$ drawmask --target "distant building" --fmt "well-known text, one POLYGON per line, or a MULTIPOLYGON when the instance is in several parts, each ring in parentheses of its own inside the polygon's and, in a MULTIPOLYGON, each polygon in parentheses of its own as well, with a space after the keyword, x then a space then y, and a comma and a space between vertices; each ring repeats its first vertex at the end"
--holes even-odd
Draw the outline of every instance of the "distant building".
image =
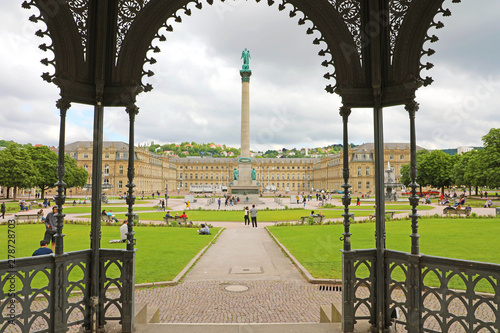
POLYGON ((457 147, 457 153, 458 155, 464 153, 474 150, 474 147, 470 146, 460 146, 462 147, 457 147))

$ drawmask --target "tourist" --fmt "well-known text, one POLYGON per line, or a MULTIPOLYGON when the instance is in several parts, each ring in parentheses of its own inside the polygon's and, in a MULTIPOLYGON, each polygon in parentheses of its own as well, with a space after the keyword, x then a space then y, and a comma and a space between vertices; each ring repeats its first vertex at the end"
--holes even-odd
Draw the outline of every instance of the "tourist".
POLYGON ((306 200, 307 201, 305 196, 303 196, 303 206, 304 208, 306 204, 306 200))
POLYGON ((360 206, 360 199, 358 196, 357 199, 356 205, 359 206, 360 206))
POLYGON ((205 224, 201 224, 201 229, 198 230, 198 234, 201 235, 209 235, 210 233, 210 229, 205 224))
POLYGON ((187 218, 187 216, 185 212, 183 212, 183 214, 178 217, 182 218, 187 218))
POLYGON ((122 226, 120 228, 120 234, 121 238, 120 238, 122 242, 126 242, 127 238, 128 228, 128 221, 126 220, 124 220, 122 226))
POLYGON ((257 209, 255 208, 255 204, 253 204, 252 207, 249 212, 250 212, 251 222, 252 220, 252 226, 253 228, 257 228, 257 209))
POLYGON ((220 210, 221 203, 221 199, 219 197, 217 202, 218 204, 218 209, 220 210))
POLYGON ((6 210, 6 207, 5 202, 1 202, 3 203, 0 206, 0 212, 2 215, 2 219, 4 219, 6 210))
POLYGON ((491 208, 492 203, 491 199, 487 199, 485 204, 484 207, 485 208, 491 208))
POLYGON ((47 247, 49 243, 49 242, 44 239, 40 241, 40 248, 33 252, 32 256, 37 256, 41 255, 52 254, 53 252, 53 250, 52 250, 47 247))
POLYGON ((186 210, 189 210, 190 206, 189 200, 187 201, 186 202, 186 210))
POLYGON ((172 218, 174 217, 170 214, 170 210, 169 212, 168 210, 165 216, 167 218, 172 218))
POLYGON ((109 220, 113 220, 115 222, 119 222, 117 218, 113 215, 111 209, 107 214, 109 220))
POLYGON ((250 227, 249 210, 248 206, 247 206, 245 207, 244 208, 244 223, 245 227, 250 227))
POLYGON ((48 213, 45 219, 45 223, 46 229, 44 237, 44 240, 48 243, 52 243, 51 246, 51 250, 54 251, 55 247, 55 235, 57 231, 56 220, 55 216, 53 215, 57 213, 57 206, 53 206, 52 211, 48 213))
POLYGON ((314 211, 313 210, 312 210, 309 216, 310 217, 318 216, 314 213, 314 211))

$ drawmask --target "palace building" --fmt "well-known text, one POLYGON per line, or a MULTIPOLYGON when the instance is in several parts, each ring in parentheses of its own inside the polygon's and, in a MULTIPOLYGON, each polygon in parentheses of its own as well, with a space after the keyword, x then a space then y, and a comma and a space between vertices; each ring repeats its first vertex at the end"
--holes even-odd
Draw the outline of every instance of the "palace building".
MULTIPOLYGON (((147 146, 137 146, 135 150, 135 194, 138 196, 142 194, 149 195, 158 191, 164 193, 167 187, 169 192, 186 193, 197 187, 211 188, 215 191, 225 190, 234 178, 233 171, 238 165, 238 158, 170 157, 166 154, 151 153, 147 146)), ((284 192, 309 192, 319 190, 342 190, 343 178, 343 151, 320 158, 253 158, 252 166, 256 171, 256 179, 259 183, 261 192, 269 191, 284 192)), ((103 143, 103 189, 107 195, 125 195, 127 190, 128 143, 111 141, 103 143)), ((374 190, 374 145, 370 142, 349 150, 350 182, 353 194, 372 194, 374 190)), ((76 160, 78 165, 84 167, 89 173, 88 183, 84 188, 70 189, 71 194, 90 196, 92 175, 92 141, 79 141, 66 145, 65 152, 76 160)), ((399 182, 401 166, 410 162, 410 148, 408 143, 386 143, 384 163, 394 168, 397 183, 399 182)), ((51 189, 47 194, 54 195, 56 189, 51 189)))

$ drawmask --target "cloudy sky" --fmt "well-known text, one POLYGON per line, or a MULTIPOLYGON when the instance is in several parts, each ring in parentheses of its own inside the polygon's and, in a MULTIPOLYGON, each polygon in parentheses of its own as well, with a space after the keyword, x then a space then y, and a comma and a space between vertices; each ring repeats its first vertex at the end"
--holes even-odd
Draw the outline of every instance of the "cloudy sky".
MULTIPOLYGON (((139 114, 136 121, 136 143, 211 142, 240 147, 241 80, 239 75, 241 51, 247 47, 251 53, 251 150, 322 146, 342 142, 342 128, 339 114, 340 98, 325 92, 324 88, 329 82, 322 77, 329 70, 320 65, 324 58, 317 56, 320 47, 311 44, 316 35, 306 35, 306 27, 297 25, 297 18, 289 19, 287 11, 279 12, 276 4, 269 8, 265 2, 239 0, 222 2, 215 0, 213 7, 205 3, 202 10, 193 10, 192 17, 183 16, 183 23, 173 23, 174 31, 166 34, 167 42, 158 44, 162 52, 153 56, 159 61, 150 68, 156 75, 145 80, 153 85, 154 91, 138 96, 139 114)), ((429 59, 436 66, 425 74, 433 77, 435 81, 430 87, 422 88, 417 93, 420 110, 417 115, 417 144, 427 148, 452 148, 469 145, 480 146, 481 138, 491 127, 500 127, 500 29, 498 25, 500 0, 465 0, 459 5, 446 0, 445 5, 452 10, 453 16, 439 19, 445 23, 445 29, 430 32, 439 36, 440 41, 431 46, 437 53, 429 59)), ((4 1, 0 15, 0 139, 25 143, 58 145, 59 113, 54 104, 59 97, 58 87, 41 80, 40 73, 54 70, 41 64, 39 59, 52 56, 39 50, 37 46, 46 41, 34 36, 34 32, 44 26, 27 20, 36 10, 21 9, 21 1, 4 1)), ((74 104, 68 113, 66 143, 92 139, 93 109, 88 106, 74 104)), ((409 142, 408 117, 402 106, 384 110, 385 142, 409 142)), ((350 141, 357 144, 373 141, 372 110, 355 108, 350 119, 350 141)), ((105 112, 105 140, 128 141, 128 117, 123 109, 109 108, 105 112)))

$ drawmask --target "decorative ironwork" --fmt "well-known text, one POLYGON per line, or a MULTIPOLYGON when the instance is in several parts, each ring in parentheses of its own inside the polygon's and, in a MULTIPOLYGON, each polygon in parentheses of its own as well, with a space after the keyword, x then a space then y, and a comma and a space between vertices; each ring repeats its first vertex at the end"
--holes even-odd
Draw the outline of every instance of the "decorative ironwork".
POLYGON ((342 186, 343 190, 342 203, 344 206, 344 212, 342 215, 344 218, 343 225, 344 223, 344 232, 342 238, 344 242, 344 251, 351 251, 350 228, 350 218, 354 215, 349 213, 349 207, 351 203, 350 191, 351 185, 348 183, 349 179, 349 153, 348 130, 348 119, 351 113, 351 109, 346 107, 340 107, 340 114, 343 120, 343 175, 344 183, 342 186))
MULTIPOLYGON (((68 327, 80 325, 84 325, 89 316, 91 250, 83 250, 58 256, 50 255, 26 258, 17 258, 13 266, 8 260, 0 261, 0 311, 2 315, 2 322, 0 326, 0 331, 6 331, 48 333, 58 331, 66 331, 68 327)), ((130 303, 119 305, 134 290, 133 286, 127 286, 126 270, 133 266, 133 252, 122 250, 100 250, 100 261, 103 267, 100 280, 105 309, 110 311, 105 316, 105 320, 122 320, 122 325, 127 325, 127 318, 122 316, 125 306, 130 307, 130 303)))
MULTIPOLYGON (((26 9, 31 9, 32 6, 37 8, 40 12, 39 16, 35 15, 31 15, 29 19, 31 22, 38 23, 39 21, 44 22, 46 26, 47 24, 44 18, 41 10, 38 3, 34 0, 27 1, 27 0, 23 2, 22 7, 26 9)), ((52 39, 51 33, 50 33, 49 29, 43 30, 40 29, 35 32, 35 35, 41 38, 48 37, 52 39)), ((39 45, 39 47, 42 51, 46 52, 50 50, 54 55, 55 53, 54 46, 53 42, 51 45, 47 45, 44 43, 39 45)), ((44 72, 41 76, 44 81, 51 83, 56 74, 51 74, 48 72, 44 72)), ((46 66, 52 65, 56 69, 56 61, 55 57, 51 60, 44 58, 40 62, 46 66)))
MULTIPOLYGON (((397 325, 403 325, 409 333, 470 332, 496 332, 500 327, 500 265, 423 255, 415 255, 386 249, 385 256, 387 267, 387 297, 389 314, 397 325), (416 277, 411 276, 412 267, 416 269, 416 277)), ((352 281, 348 280, 352 285, 352 289, 344 297, 353 302, 352 307, 355 311, 355 315, 349 322, 343 323, 344 327, 353 327, 355 321, 373 317, 373 285, 374 281, 372 268, 376 265, 376 249, 355 251, 343 252, 344 261, 353 263, 352 281), (372 315, 367 317, 366 310, 372 315)), ((347 292, 344 286, 343 293, 347 292)))
POLYGON ((82 45, 83 53, 86 54, 88 39, 88 30, 87 25, 89 9, 89 0, 70 0, 66 3, 68 3, 68 7, 71 11, 74 20, 81 40, 82 45))
MULTIPOLYGON (((444 27, 444 23, 440 21, 436 21, 435 17, 440 14, 444 17, 448 17, 451 16, 451 12, 449 9, 445 9, 441 6, 437 12, 433 20, 428 28, 428 32, 431 28, 440 29, 444 27)), ((424 65, 421 61, 420 64, 419 71, 420 75, 420 79, 423 83, 424 86, 428 86, 434 81, 431 77, 427 76, 423 79, 421 73, 424 69, 429 70, 434 67, 434 64, 427 62, 424 65)), ((427 34, 424 41, 423 48, 427 42, 435 43, 440 39, 435 35, 430 36, 427 34)), ((426 49, 422 48, 420 59, 425 55, 430 56, 435 54, 435 50, 431 49, 432 48, 426 49)), ((452 3, 460 3, 462 0, 453 0, 452 3)))
POLYGON ((338 12, 343 20, 351 35, 355 43, 358 53, 361 57, 362 49, 361 22, 361 16, 360 1, 354 0, 328 0, 332 5, 338 12))
POLYGON ((389 14, 390 26, 389 45, 390 47, 389 50, 392 57, 394 50, 399 33, 401 30, 402 25, 408 11, 413 0, 389 0, 389 14))
POLYGON ((118 57, 124 40, 128 31, 140 12, 147 4, 151 0, 119 0, 118 5, 118 18, 117 25, 116 48, 116 57, 118 57))

